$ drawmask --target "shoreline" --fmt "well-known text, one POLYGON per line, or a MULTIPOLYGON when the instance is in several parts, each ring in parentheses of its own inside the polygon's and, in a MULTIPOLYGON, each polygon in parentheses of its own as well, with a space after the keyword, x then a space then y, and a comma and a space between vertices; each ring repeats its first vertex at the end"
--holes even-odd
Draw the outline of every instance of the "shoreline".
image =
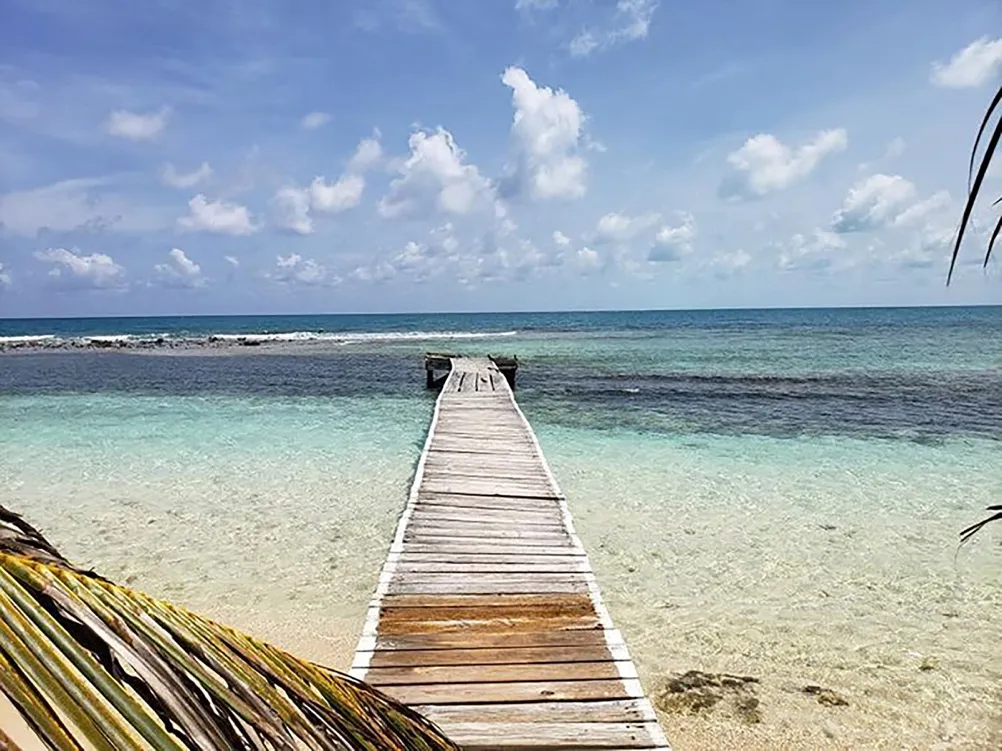
POLYGON ((519 335, 518 330, 478 332, 472 331, 339 332, 309 331, 189 335, 181 334, 122 334, 67 337, 54 335, 32 335, 0 337, 0 354, 56 352, 179 352, 214 350, 266 349, 280 347, 341 347, 363 344, 390 344, 410 342, 442 342, 505 339, 519 335))

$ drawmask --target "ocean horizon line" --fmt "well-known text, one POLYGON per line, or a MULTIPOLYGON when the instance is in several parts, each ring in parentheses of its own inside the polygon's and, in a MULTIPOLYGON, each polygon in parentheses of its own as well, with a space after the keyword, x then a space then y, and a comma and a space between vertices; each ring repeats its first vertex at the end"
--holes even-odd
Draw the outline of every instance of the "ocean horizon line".
POLYGON ((633 314, 654 313, 762 312, 831 311, 861 310, 866 311, 922 310, 935 309, 989 309, 1002 308, 1002 303, 981 303, 963 304, 931 303, 920 305, 873 305, 765 306, 647 308, 615 308, 528 310, 427 311, 367 312, 223 313, 142 314, 79 316, 1 316, 0 322, 13 321, 83 321, 165 319, 236 318, 373 317, 385 317, 497 315, 567 315, 629 313, 633 314))

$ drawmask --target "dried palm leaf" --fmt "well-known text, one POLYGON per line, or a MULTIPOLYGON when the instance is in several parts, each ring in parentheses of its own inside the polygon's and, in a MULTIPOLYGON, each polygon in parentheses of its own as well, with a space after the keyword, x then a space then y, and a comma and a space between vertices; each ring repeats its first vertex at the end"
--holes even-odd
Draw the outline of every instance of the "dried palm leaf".
MULTIPOLYGON (((160 601, 73 566, 37 531, 16 514, 0 507, 0 689, 41 744, 55 750, 129 751, 134 750, 207 751, 237 749, 260 751, 271 749, 452 751, 456 749, 428 720, 355 679, 295 657, 282 650, 169 603, 160 601)), ((0 748, 16 749, 15 738, 0 734, 0 748)))

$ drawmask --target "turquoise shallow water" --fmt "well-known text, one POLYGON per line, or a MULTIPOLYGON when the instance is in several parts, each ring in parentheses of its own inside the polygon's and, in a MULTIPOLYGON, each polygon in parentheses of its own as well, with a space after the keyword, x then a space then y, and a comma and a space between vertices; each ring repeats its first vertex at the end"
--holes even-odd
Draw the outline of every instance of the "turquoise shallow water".
MULTIPOLYGON (((699 717, 664 718, 677 748, 998 748, 1000 718, 1002 530, 992 528, 958 551, 957 532, 1002 496, 1002 310, 974 310, 571 315, 353 320, 345 330, 384 338, 275 341, 248 351, 162 355, 74 352, 0 356, 0 503, 24 513, 75 559, 111 576, 238 625, 332 665, 347 664, 413 471, 431 412, 432 397, 424 391, 419 355, 427 348, 517 352, 522 359, 518 396, 566 493, 614 618, 625 633, 645 682, 654 688, 666 673, 700 668, 759 676, 764 723, 748 727, 721 709, 699 717), (811 682, 844 692, 851 705, 834 712, 798 691, 811 682), (485 339, 428 339, 428 331, 462 331, 485 339)), ((265 331, 261 320, 211 320, 198 331, 265 331)), ((96 335, 114 335, 120 322, 46 324, 96 335)), ((139 334, 175 325, 164 319, 132 325, 139 334)), ((6 323, 8 336, 50 331, 6 323)), ((302 330, 303 321, 284 321, 287 331, 302 330)))

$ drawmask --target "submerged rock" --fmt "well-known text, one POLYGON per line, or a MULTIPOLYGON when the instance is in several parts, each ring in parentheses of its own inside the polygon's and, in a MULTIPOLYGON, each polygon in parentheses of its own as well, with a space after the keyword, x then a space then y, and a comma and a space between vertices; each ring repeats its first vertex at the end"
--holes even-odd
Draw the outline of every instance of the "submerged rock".
POLYGON ((750 676, 705 673, 697 670, 690 671, 669 677, 653 697, 655 705, 664 713, 689 715, 704 713, 724 703, 740 720, 752 724, 761 722, 760 701, 754 694, 758 679, 750 676))
POLYGON ((814 695, 818 703, 824 706, 848 706, 849 702, 844 696, 833 690, 816 685, 807 685, 801 690, 807 694, 814 695))

